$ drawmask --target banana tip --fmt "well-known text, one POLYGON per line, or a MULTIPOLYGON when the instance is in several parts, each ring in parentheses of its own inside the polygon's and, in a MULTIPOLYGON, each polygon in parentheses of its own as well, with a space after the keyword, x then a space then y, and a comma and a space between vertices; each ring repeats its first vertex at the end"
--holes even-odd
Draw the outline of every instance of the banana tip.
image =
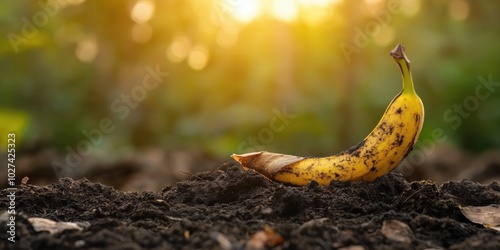
POLYGON ((237 161, 241 163, 243 163, 242 161, 246 159, 252 159, 256 156, 262 153, 262 151, 258 152, 254 152, 243 154, 232 154, 231 157, 237 161))

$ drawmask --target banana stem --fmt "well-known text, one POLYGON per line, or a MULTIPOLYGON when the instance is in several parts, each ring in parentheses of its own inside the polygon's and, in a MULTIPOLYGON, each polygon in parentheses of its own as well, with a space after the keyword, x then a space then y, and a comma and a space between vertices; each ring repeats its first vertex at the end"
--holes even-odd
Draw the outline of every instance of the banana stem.
POLYGON ((405 53, 404 52, 405 48, 402 44, 398 44, 390 53, 390 54, 399 66, 401 70, 403 83, 403 93, 410 94, 416 94, 412 78, 410 67, 410 62, 405 53))

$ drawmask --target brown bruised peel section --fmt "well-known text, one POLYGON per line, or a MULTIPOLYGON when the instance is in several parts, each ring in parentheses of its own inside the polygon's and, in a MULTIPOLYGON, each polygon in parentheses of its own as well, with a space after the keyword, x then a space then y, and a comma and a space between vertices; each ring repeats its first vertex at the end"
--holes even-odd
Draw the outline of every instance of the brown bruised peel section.
POLYGON ((288 165, 280 169, 270 176, 273 180, 276 175, 287 174, 292 174, 298 177, 300 174, 300 172, 294 170, 293 165, 292 163, 292 165, 288 165))
MULTIPOLYGON (((420 131, 417 131, 411 139, 411 141, 407 144, 408 146, 402 151, 404 152, 403 156, 397 165, 394 166, 394 168, 406 159, 406 157, 410 154, 414 147, 415 142, 416 144, 416 139, 418 138, 419 134, 420 131)), ((415 126, 419 127, 421 126, 420 122, 421 116, 419 113, 414 113, 415 126)), ((390 162, 391 165, 394 164, 394 160, 390 162)))
POLYGON ((330 175, 323 172, 322 172, 317 175, 320 180, 327 180, 327 181, 332 179, 330 175))
MULTIPOLYGON (((322 185, 328 185, 331 180, 337 179, 341 175, 335 172, 333 174, 331 171, 325 172, 315 170, 316 163, 312 163, 306 168, 301 171, 297 171, 295 164, 297 163, 292 163, 275 172, 271 179, 276 180, 280 182, 288 185, 297 186, 301 186, 305 185, 313 180, 316 181, 322 185), (287 176, 291 175, 297 177, 301 176, 302 183, 296 183, 288 181, 287 176)), ((308 160, 316 160, 320 158, 305 158, 308 160)))
POLYGON ((404 135, 400 135, 398 132, 396 135, 396 139, 391 145, 391 146, 398 147, 402 145, 404 141, 404 135))
POLYGON ((343 152, 345 152, 345 153, 353 156, 358 157, 360 156, 361 150, 364 146, 366 142, 366 139, 363 140, 363 141, 354 146, 350 148, 343 152))
POLYGON ((395 126, 394 128, 394 125, 390 125, 389 128, 389 134, 392 134, 394 130, 395 126))
POLYGON ((421 117, 420 118, 420 114, 416 113, 414 115, 415 121, 417 125, 418 126, 419 126, 421 117))

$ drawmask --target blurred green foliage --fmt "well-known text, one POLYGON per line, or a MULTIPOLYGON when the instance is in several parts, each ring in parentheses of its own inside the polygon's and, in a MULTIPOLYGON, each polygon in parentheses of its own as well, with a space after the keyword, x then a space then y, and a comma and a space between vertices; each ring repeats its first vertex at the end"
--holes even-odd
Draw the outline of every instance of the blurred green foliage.
POLYGON ((0 119, 2 129, 21 130, 24 145, 47 144, 61 150, 87 139, 81 131, 99 129, 101 119, 111 119, 115 128, 112 133, 104 133, 104 140, 94 147, 111 152, 142 147, 157 146, 167 149, 196 148, 218 156, 258 149, 304 155, 324 155, 334 153, 358 142, 374 127, 389 102, 399 92, 401 83, 399 69, 387 53, 399 42, 407 46, 407 54, 411 61, 416 88, 426 107, 425 125, 420 139, 430 138, 433 130, 439 128, 444 130, 449 142, 467 150, 478 151, 500 147, 500 89, 497 85, 489 96, 477 104, 468 96, 475 96, 480 76, 500 83, 498 68, 500 62, 499 1, 452 0, 448 1, 308 1, 235 1, 113 0, 107 1, 73 0, 23 1, 5 0, 0 3, 0 31, 4 38, 0 44, 0 62, 2 74, 0 86, 0 119), (148 67, 169 73, 154 89, 140 92, 137 88, 148 74, 148 67), (270 124, 277 111, 290 114, 289 123, 270 124), (123 96, 135 94, 142 99, 134 105, 124 105, 123 96), (460 115, 454 105, 469 106, 468 116, 460 115), (253 11, 256 7, 248 3, 260 4, 260 11, 253 11), (255 139, 259 146, 251 146, 251 136, 255 139), (123 109, 119 112, 113 106, 114 101, 123 109), (346 44, 355 49, 346 54, 346 44), (398 6, 397 11, 391 11, 391 3, 398 6), (5 125, 16 122, 16 128, 5 125))

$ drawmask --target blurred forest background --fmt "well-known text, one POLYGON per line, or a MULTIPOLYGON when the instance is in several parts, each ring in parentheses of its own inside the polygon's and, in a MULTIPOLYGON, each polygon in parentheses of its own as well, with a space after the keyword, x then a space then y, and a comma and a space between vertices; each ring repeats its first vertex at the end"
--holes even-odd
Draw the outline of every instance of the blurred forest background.
MULTIPOLYGON (((387 53, 398 43, 404 44, 412 65, 415 86, 426 107, 425 124, 416 151, 408 164, 417 167, 439 157, 441 163, 430 164, 431 174, 419 174, 414 168, 407 172, 415 178, 437 178, 433 171, 440 168, 454 172, 465 171, 479 161, 477 155, 493 158, 483 167, 500 171, 500 98, 500 29, 500 1, 450 0, 446 1, 396 0, 113 0, 105 1, 61 0, 23 1, 5 0, 0 2, 0 66, 0 116, 1 140, 5 142, 9 131, 17 132, 16 146, 19 180, 24 169, 36 169, 25 174, 54 179, 58 176, 90 176, 79 172, 89 168, 105 181, 116 175, 134 172, 155 164, 181 179, 200 169, 212 169, 229 160, 229 154, 261 150, 300 155, 322 156, 336 153, 362 140, 376 124, 390 101, 401 90, 400 70, 387 53), (459 168, 452 164, 468 164, 459 168)), ((149 174, 165 178, 157 167, 149 174)))

